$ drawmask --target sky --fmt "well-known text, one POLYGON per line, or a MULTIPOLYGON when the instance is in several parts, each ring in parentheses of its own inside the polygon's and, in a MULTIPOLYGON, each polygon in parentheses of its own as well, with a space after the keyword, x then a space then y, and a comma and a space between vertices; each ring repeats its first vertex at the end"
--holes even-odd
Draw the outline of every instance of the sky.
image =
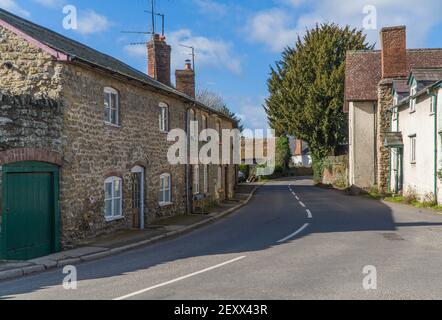
MULTIPOLYGON (((426 47, 431 48, 442 47, 441 29, 442 25, 442 1, 437 0, 270 0, 156 0, 156 12, 166 14, 165 25, 167 42, 172 45, 172 70, 183 68, 185 59, 189 59, 189 51, 179 44, 196 46, 196 58, 197 90, 207 89, 222 96, 231 110, 241 118, 246 128, 255 129, 267 129, 268 123, 262 106, 268 93, 266 83, 271 66, 279 59, 285 47, 293 46, 298 36, 302 36, 307 28, 313 27, 317 23, 332 22, 364 29, 370 43, 377 44, 379 31, 383 26, 406 25, 408 48, 426 47)), ((143 31, 152 31, 150 15, 144 11, 150 9, 150 0, 0 0, 0 7, 115 57, 144 72, 147 68, 146 49, 144 45, 130 45, 134 43, 147 41, 147 35, 121 33, 126 30, 143 31), (77 11, 77 29, 64 29, 63 22, 67 14, 62 11, 68 5, 73 5, 77 11)), ((157 19, 157 27, 161 25, 161 20, 157 19)))

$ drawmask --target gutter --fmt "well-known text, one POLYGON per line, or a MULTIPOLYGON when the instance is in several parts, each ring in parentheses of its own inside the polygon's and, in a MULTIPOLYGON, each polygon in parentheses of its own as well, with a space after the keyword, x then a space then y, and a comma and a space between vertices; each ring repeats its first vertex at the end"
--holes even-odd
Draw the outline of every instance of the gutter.
POLYGON ((437 109, 438 98, 437 94, 433 93, 432 89, 442 88, 442 84, 439 83, 439 84, 433 87, 428 89, 427 92, 428 95, 433 98, 434 114, 434 187, 434 194, 436 205, 438 202, 437 191, 437 180, 438 176, 437 171, 437 155, 438 151, 437 146, 437 123, 438 107, 437 109))

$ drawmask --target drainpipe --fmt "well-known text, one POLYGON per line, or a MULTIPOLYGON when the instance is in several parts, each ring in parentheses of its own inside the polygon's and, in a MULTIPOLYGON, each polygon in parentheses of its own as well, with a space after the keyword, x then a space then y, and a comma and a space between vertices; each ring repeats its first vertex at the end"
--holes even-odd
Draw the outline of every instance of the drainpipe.
MULTIPOLYGON (((437 116, 438 112, 437 103, 438 103, 437 94, 435 94, 430 90, 432 89, 427 89, 427 94, 433 98, 433 103, 434 111, 433 109, 434 115, 434 193, 436 204, 438 203, 437 190, 437 138, 437 116)), ((440 85, 435 88, 441 88, 441 85, 440 85)))

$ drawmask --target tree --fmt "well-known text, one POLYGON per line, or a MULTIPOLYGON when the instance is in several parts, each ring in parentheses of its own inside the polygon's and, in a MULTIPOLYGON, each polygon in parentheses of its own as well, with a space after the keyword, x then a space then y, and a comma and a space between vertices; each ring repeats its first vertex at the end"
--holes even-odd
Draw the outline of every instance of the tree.
POLYGON ((223 98, 219 95, 206 89, 203 89, 197 93, 196 100, 213 109, 214 109, 231 118, 235 121, 238 129, 242 132, 244 128, 241 123, 241 119, 234 113, 230 111, 225 102, 223 98))
POLYGON ((196 100, 205 105, 213 109, 219 110, 220 109, 226 105, 223 98, 219 95, 206 89, 202 89, 197 92, 196 96, 196 100))
POLYGON ((275 171, 277 172, 284 173, 288 167, 290 159, 292 155, 291 153, 290 146, 289 138, 286 136, 281 136, 276 139, 276 144, 275 165, 275 171))
POLYGON ((264 107, 267 114, 270 126, 275 130, 277 135, 288 134, 305 141, 309 144, 313 161, 320 161, 335 152, 338 147, 346 143, 346 137, 347 119, 343 111, 345 71, 345 59, 347 50, 373 49, 366 42, 366 36, 359 30, 348 27, 342 28, 335 24, 321 24, 312 29, 307 31, 304 37, 298 39, 294 48, 286 48, 282 55, 282 60, 276 62, 276 66, 272 67, 268 81, 269 96, 264 107))
POLYGON ((217 110, 234 120, 240 132, 243 132, 244 128, 242 124, 241 125, 241 120, 235 113, 231 112, 229 108, 225 105, 223 106, 217 110))

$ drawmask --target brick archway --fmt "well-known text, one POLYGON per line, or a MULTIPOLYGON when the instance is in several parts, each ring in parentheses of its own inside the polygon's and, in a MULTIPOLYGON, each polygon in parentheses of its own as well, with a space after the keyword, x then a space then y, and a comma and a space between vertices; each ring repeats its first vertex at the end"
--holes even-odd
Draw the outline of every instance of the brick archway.
POLYGON ((43 149, 31 148, 16 148, 3 151, 0 151, 0 165, 3 165, 17 162, 28 161, 46 162, 47 163, 55 164, 61 167, 63 163, 62 157, 59 153, 43 149))

